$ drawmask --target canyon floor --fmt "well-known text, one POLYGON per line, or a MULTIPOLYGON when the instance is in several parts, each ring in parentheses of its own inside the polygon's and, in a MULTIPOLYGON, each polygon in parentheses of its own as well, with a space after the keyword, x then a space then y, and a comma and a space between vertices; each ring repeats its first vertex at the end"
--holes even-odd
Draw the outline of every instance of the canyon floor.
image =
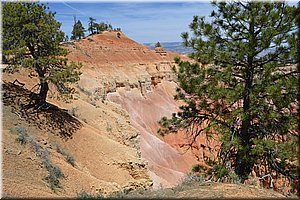
POLYGON ((185 135, 180 133, 163 137, 156 133, 159 127, 158 120, 165 116, 169 117, 177 111, 182 102, 175 101, 173 97, 177 87, 176 78, 172 71, 175 57, 189 58, 172 52, 167 52, 160 48, 152 50, 129 39, 122 33, 119 38, 116 32, 112 31, 87 37, 81 40, 61 44, 71 52, 67 58, 71 61, 83 63, 81 80, 73 86, 76 92, 72 99, 67 101, 63 100, 54 86, 50 85, 46 107, 40 108, 38 112, 25 108, 30 102, 31 92, 36 92, 37 74, 27 69, 20 69, 15 74, 2 73, 2 147, 3 163, 2 168, 3 196, 8 197, 47 198, 56 197, 64 198, 69 197, 77 197, 84 194, 92 196, 101 195, 106 197, 112 195, 130 197, 151 197, 164 198, 168 197, 181 198, 185 197, 200 198, 238 197, 253 198, 286 197, 277 192, 251 185, 193 182, 181 183, 186 174, 191 170, 192 165, 203 163, 207 146, 216 145, 201 138, 197 141, 203 148, 196 151, 191 150, 184 153, 185 135))

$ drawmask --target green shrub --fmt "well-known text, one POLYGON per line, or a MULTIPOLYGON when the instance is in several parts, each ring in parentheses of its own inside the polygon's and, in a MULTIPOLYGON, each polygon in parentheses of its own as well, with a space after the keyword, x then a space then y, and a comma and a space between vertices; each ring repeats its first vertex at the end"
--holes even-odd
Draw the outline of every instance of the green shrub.
POLYGON ((83 191, 79 193, 78 192, 77 197, 80 199, 90 199, 94 197, 90 194, 84 191, 83 191))
POLYGON ((221 179, 226 176, 228 175, 228 170, 222 165, 216 165, 215 167, 214 165, 215 175, 216 177, 220 179, 221 179))
POLYGON ((196 164, 192 166, 192 172, 200 172, 201 168, 202 167, 198 164, 196 164))
POLYGON ((173 190, 179 192, 183 190, 184 190, 185 187, 188 187, 194 184, 198 183, 202 183, 204 181, 204 177, 203 179, 202 175, 195 175, 192 173, 187 173, 179 184, 174 187, 173 190))
POLYGON ((55 144, 56 150, 56 151, 62 155, 65 155, 65 152, 59 145, 55 144))
POLYGON ((32 147, 36 154, 41 160, 43 165, 46 169, 48 173, 48 176, 47 176, 43 179, 48 183, 50 188, 54 191, 56 191, 56 188, 61 188, 60 184, 59 179, 64 176, 64 175, 59 167, 53 164, 49 158, 50 153, 48 149, 44 149, 33 139, 32 138, 31 143, 32 147))
POLYGON ((92 92, 91 92, 80 86, 78 86, 79 90, 85 94, 89 97, 92 96, 92 92))
POLYGON ((129 191, 127 190, 123 190, 125 189, 114 192, 110 193, 107 197, 108 198, 117 198, 118 199, 123 198, 127 195, 129 191))
POLYGON ((230 172, 229 175, 230 181, 233 183, 238 184, 236 183, 241 183, 241 180, 238 175, 234 172, 230 172))

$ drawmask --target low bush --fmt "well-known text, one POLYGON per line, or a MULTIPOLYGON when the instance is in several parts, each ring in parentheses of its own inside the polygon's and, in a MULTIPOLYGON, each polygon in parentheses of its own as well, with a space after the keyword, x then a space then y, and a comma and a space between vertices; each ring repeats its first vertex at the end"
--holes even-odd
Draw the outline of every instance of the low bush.
POLYGON ((106 127, 106 131, 111 133, 112 131, 112 127, 107 121, 106 127))
POLYGON ((68 112, 69 114, 75 117, 78 117, 79 116, 77 112, 78 112, 78 107, 76 106, 77 107, 72 107, 68 112))
POLYGON ((172 189, 176 192, 180 191, 179 192, 183 190, 187 187, 191 186, 195 184, 199 184, 204 182, 206 180, 201 176, 203 175, 196 175, 192 172, 193 173, 189 172, 191 173, 187 173, 179 184, 172 189))
POLYGON ((52 162, 47 158, 42 161, 44 165, 48 172, 48 176, 44 178, 49 185, 50 187, 53 191, 56 191, 56 188, 61 188, 61 186, 59 180, 60 178, 64 176, 64 175, 59 167, 52 164, 52 162))
POLYGON ((115 198, 113 199, 117 198, 115 199, 125 198, 129 191, 123 189, 123 190, 116 191, 111 193, 106 197, 109 198, 115 198))
POLYGON ((57 152, 64 156, 67 162, 70 163, 74 168, 75 164, 75 160, 74 157, 64 150, 58 145, 57 144, 55 145, 56 147, 57 152))
POLYGON ((97 199, 104 198, 104 196, 100 193, 99 193, 95 195, 93 195, 84 191, 83 191, 77 194, 77 196, 78 199, 97 199))
POLYGON ((9 131, 14 134, 15 133, 19 134, 18 135, 18 137, 16 138, 16 142, 17 141, 22 145, 26 144, 28 142, 29 138, 28 133, 27 135, 27 130, 25 128, 16 126, 17 127, 14 127, 9 131))
POLYGON ((72 157, 74 156, 68 155, 66 157, 67 162, 70 163, 74 168, 75 164, 75 159, 72 157))
POLYGON ((192 172, 200 172, 201 168, 202 167, 198 164, 196 164, 192 166, 192 172))

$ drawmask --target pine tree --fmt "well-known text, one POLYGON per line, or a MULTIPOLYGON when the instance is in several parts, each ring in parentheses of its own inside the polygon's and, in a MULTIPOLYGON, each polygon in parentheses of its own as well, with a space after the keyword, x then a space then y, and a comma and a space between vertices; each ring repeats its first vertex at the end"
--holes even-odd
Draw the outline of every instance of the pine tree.
POLYGON ((72 33, 71 31, 72 37, 71 35, 71 40, 75 40, 83 38, 86 35, 84 34, 85 30, 80 20, 78 20, 78 21, 74 23, 72 33))
POLYGON ((88 31, 92 33, 90 34, 94 34, 97 28, 97 23, 94 22, 97 21, 93 18, 91 17, 89 18, 88 31))
POLYGON ((67 34, 64 39, 65 42, 68 42, 69 40, 69 36, 67 34))
POLYGON ((99 32, 100 32, 104 31, 108 29, 108 25, 106 23, 102 22, 98 24, 98 28, 99 32))
POLYGON ((78 33, 77 31, 78 37, 79 39, 83 38, 85 36, 84 31, 85 33, 85 30, 80 20, 78 20, 77 23, 77 27, 78 33))
POLYGON ((160 41, 159 43, 158 41, 155 45, 155 47, 161 47, 160 41))
POLYGON ((296 33, 296 8, 281 2, 253 2, 216 2, 212 4, 217 8, 211 12, 211 22, 206 22, 204 17, 195 16, 190 26, 192 37, 186 32, 182 34, 184 46, 194 48, 191 58, 196 62, 186 62, 176 58, 178 68, 174 70, 178 77, 180 88, 175 98, 185 101, 185 105, 181 106, 181 110, 170 119, 164 117, 160 122, 162 127, 159 131, 162 135, 182 129, 186 131, 187 136, 192 140, 188 141, 192 144, 201 133, 210 138, 212 131, 216 131, 222 144, 220 152, 221 164, 225 166, 230 160, 233 164, 231 169, 240 177, 242 182, 247 178, 253 167, 259 161, 265 161, 270 168, 292 179, 299 180, 295 163, 297 156, 296 148, 299 137, 297 126, 298 115, 296 111, 298 104, 297 97, 299 93, 298 82, 298 73, 296 69, 296 60, 298 53, 296 47, 298 39, 296 33))
POLYGON ((55 13, 50 12, 45 4, 33 3, 9 2, 3 4, 3 55, 10 66, 4 70, 13 73, 19 67, 29 68, 34 70, 38 74, 39 80, 40 90, 36 101, 36 105, 43 105, 46 101, 47 94, 49 89, 48 84, 50 82, 54 83, 62 94, 68 94, 72 91, 66 83, 73 83, 79 80, 80 71, 79 70, 81 65, 73 62, 69 63, 65 57, 68 52, 59 45, 64 39, 64 34, 60 29, 61 24, 54 19, 55 13))

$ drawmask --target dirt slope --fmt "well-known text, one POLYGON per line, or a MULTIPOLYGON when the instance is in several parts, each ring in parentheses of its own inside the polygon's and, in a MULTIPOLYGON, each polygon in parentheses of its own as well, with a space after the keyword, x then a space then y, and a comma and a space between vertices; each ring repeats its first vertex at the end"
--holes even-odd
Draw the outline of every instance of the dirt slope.
MULTIPOLYGON (((82 191, 88 192, 92 194, 101 193, 105 194, 123 189, 128 190, 139 188, 147 188, 153 185, 149 175, 147 162, 140 158, 140 154, 138 146, 139 142, 138 132, 130 123, 129 118, 125 111, 117 105, 109 102, 102 103, 101 101, 94 105, 90 104, 85 98, 85 94, 79 92, 77 100, 73 100, 72 104, 67 104, 49 96, 48 101, 61 108, 66 108, 71 115, 74 115, 74 119, 80 122, 81 127, 74 131, 66 137, 61 134, 64 132, 68 132, 67 128, 69 123, 60 114, 46 117, 42 113, 30 115, 31 119, 22 115, 17 103, 20 98, 15 97, 11 86, 4 90, 9 98, 4 98, 3 115, 3 128, 2 132, 3 140, 3 195, 10 197, 75 197, 82 191), (57 166, 64 175, 59 181, 61 188, 55 187, 53 191, 45 178, 50 174, 43 162, 45 161, 53 166, 57 166), (67 160, 67 155, 73 157, 75 161, 74 167, 67 160), (27 143, 22 145, 16 139, 24 137, 27 143), (16 131, 19 127, 26 130, 26 134, 16 131), (49 152, 47 157, 38 156, 41 152, 45 154, 49 152), (55 128, 61 126, 61 128, 55 128)), ((30 80, 28 76, 24 76, 26 70, 21 70, 20 72, 13 75, 4 74, 3 79, 7 82, 17 79, 22 82, 27 83, 26 87, 31 89, 34 84, 34 80, 30 80)), ((54 89, 49 93, 55 96, 55 91, 54 89)))

